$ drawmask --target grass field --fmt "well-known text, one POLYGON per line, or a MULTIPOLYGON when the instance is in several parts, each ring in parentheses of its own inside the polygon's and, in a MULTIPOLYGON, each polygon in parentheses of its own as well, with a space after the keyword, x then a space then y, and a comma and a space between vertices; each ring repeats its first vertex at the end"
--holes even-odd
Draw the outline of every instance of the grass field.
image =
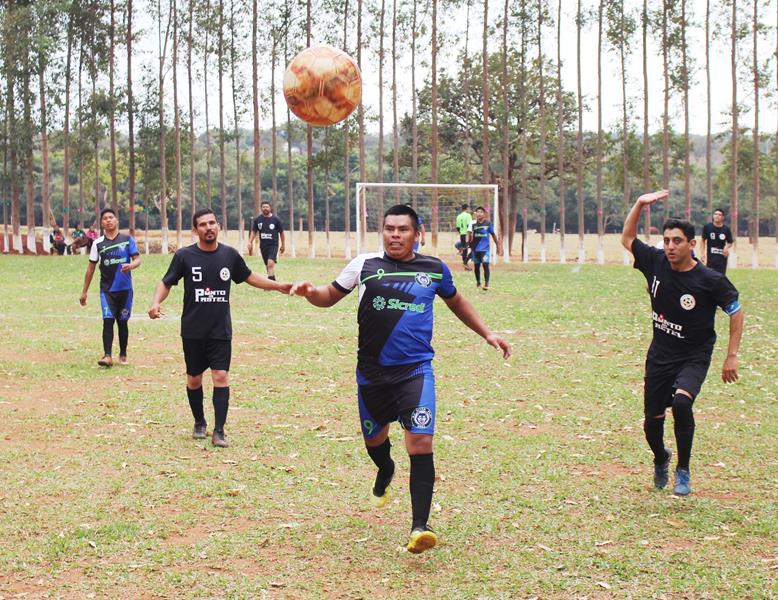
MULTIPOLYGON (((78 304, 86 257, 42 258, 0 257, 0 424, 0 598, 90 598, 778 598, 778 270, 731 272, 747 314, 739 383, 726 387, 719 378, 728 328, 723 312, 718 318, 719 338, 709 378, 696 405, 697 433, 692 461, 693 494, 683 500, 651 489, 651 458, 642 434, 642 365, 650 334, 650 311, 641 274, 622 266, 512 264, 495 272, 492 291, 477 293, 470 273, 455 272, 455 281, 491 324, 514 344, 515 354, 507 364, 439 303, 435 339, 438 386, 437 481, 431 523, 440 535, 439 547, 418 557, 404 551, 409 525, 408 467, 398 427, 392 431, 399 471, 394 502, 379 512, 366 501, 375 472, 360 439, 353 378, 356 336, 355 295, 326 311, 299 300, 238 285, 233 292, 234 330, 231 410, 226 432, 233 447, 222 451, 192 440, 178 327, 181 294, 177 288, 166 303, 167 319, 153 322, 145 315, 154 288, 170 258, 149 255, 135 274, 135 314, 130 324, 130 366, 103 370, 95 364, 101 353, 97 280, 85 309, 78 304)), ((279 263, 280 278, 330 282, 344 262, 297 259, 279 263)))

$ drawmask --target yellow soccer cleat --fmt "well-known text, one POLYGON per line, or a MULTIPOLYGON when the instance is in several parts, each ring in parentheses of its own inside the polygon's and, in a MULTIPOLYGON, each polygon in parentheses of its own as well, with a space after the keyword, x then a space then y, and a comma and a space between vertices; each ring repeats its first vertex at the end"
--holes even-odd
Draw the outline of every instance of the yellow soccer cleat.
POLYGON ((427 527, 422 528, 413 528, 407 547, 408 551, 415 554, 419 554, 434 547, 437 543, 437 537, 435 533, 427 527))

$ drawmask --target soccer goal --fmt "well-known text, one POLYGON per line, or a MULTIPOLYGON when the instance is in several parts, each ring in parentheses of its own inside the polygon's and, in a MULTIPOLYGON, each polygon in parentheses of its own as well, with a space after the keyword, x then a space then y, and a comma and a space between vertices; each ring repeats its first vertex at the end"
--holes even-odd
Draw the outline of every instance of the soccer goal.
MULTIPOLYGON (((453 245, 460 240, 455 224, 463 204, 469 204, 472 210, 481 205, 487 212, 487 218, 493 222, 496 234, 500 236, 499 190, 496 184, 432 184, 356 182, 357 217, 356 222, 356 245, 357 253, 383 250, 381 233, 383 214, 387 208, 397 204, 411 204, 423 221, 425 246, 419 248, 419 253, 445 257, 458 255, 458 250, 453 245)), ((503 256, 506 263, 509 259, 507 251, 503 256)), ((492 255, 496 258, 496 249, 492 246, 492 255)))

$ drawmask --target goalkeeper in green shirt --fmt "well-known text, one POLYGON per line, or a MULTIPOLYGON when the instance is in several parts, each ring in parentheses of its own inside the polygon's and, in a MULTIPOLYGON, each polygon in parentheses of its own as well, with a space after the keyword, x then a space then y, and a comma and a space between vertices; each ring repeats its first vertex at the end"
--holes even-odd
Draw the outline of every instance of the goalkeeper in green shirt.
POLYGON ((468 204, 462 204, 461 211, 456 218, 456 227, 460 235, 460 241, 455 245, 460 252, 462 257, 463 265, 466 270, 471 270, 468 263, 471 257, 468 247, 467 239, 468 237, 468 232, 473 220, 472 216, 470 212, 470 208, 468 204))

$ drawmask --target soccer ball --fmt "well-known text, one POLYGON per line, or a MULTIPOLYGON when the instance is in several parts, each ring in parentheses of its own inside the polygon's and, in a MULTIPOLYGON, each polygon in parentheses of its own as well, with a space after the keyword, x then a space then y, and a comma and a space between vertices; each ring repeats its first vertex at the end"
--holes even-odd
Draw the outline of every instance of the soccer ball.
POLYGON ((284 96, 291 111, 298 117, 310 125, 317 126, 333 125, 347 118, 360 103, 362 86, 360 70, 354 60, 344 52, 336 48, 328 46, 307 48, 294 57, 284 74, 283 85, 284 96))

